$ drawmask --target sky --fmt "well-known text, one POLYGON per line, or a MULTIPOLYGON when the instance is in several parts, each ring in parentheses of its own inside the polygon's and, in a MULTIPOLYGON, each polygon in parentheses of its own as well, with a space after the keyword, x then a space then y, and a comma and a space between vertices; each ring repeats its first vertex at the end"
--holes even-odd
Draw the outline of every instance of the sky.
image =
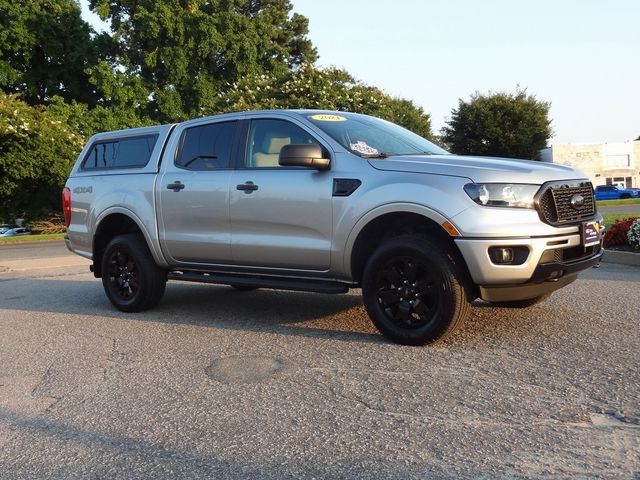
POLYGON ((293 11, 309 18, 309 37, 318 50, 320 66, 334 66, 346 69, 357 79, 380 88, 390 94, 412 100, 430 114, 434 133, 438 133, 461 99, 466 100, 475 92, 486 93, 499 91, 514 92, 520 86, 539 99, 551 102, 550 114, 554 136, 549 143, 581 143, 620 142, 636 139, 640 133, 640 0, 528 0, 291 0, 293 11))

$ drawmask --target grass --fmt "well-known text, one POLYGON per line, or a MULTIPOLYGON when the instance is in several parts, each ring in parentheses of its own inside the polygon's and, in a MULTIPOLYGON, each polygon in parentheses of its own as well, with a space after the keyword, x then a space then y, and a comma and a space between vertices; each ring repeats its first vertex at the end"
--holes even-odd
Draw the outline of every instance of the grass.
POLYGON ((633 205, 640 204, 640 198, 636 198, 632 199, 609 200, 605 200, 597 201, 597 206, 610 206, 629 205, 633 205))
POLYGON ((37 242, 56 241, 63 240, 64 236, 64 233, 60 233, 56 234, 48 234, 30 235, 14 237, 4 237, 0 238, 0 245, 37 242))
POLYGON ((618 220, 629 218, 640 218, 640 215, 636 215, 629 213, 624 213, 615 212, 611 213, 602 213, 605 223, 607 229, 609 229, 613 223, 614 223, 618 220))

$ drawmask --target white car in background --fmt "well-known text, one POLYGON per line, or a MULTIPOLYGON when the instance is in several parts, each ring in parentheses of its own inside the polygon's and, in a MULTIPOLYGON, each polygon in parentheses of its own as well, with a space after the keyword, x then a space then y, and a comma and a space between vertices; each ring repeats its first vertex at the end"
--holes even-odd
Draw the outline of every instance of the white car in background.
POLYGON ((20 227, 16 228, 0 229, 0 237, 9 237, 29 235, 31 234, 31 231, 27 228, 20 227))

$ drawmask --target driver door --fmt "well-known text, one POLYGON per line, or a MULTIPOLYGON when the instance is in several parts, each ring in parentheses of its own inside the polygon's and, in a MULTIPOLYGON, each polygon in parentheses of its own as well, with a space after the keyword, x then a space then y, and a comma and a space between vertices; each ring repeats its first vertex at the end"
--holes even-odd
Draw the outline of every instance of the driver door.
POLYGON ((244 161, 240 168, 233 172, 230 187, 231 246, 234 263, 247 266, 272 267, 311 270, 325 270, 329 269, 333 229, 332 202, 333 174, 331 170, 319 171, 313 168, 297 167, 282 167, 277 163, 281 147, 290 144, 321 144, 312 135, 299 126, 286 120, 265 118, 251 119, 244 157, 244 161))

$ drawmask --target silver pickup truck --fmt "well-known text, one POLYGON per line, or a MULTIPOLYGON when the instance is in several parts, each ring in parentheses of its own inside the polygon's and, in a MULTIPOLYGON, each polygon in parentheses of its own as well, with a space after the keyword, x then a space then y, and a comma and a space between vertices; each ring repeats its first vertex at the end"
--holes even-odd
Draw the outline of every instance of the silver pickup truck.
POLYGON ((597 264, 602 256, 603 218, 596 212, 593 188, 583 173, 569 167, 524 160, 455 156, 397 125, 369 116, 344 112, 300 110, 234 113, 192 120, 184 123, 101 133, 92 137, 81 152, 62 193, 67 226, 66 243, 70 250, 93 261, 91 270, 102 282, 107 296, 116 308, 130 313, 156 307, 169 280, 226 284, 241 290, 268 288, 337 293, 360 287, 367 312, 377 328, 392 341, 413 345, 430 343, 449 335, 468 315, 470 303, 478 298, 504 307, 529 307, 576 279, 577 273, 597 264))

